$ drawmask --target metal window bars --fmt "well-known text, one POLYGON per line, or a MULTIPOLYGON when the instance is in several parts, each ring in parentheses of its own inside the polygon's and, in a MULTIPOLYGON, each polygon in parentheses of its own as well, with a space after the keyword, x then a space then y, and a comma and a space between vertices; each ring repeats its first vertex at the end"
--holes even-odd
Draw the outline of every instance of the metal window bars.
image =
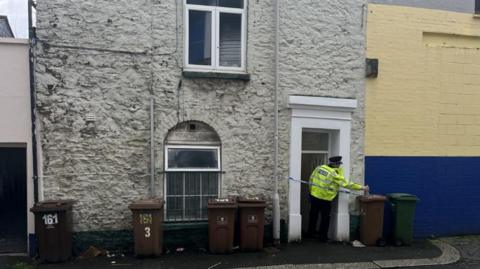
POLYGON ((166 172, 166 191, 165 220, 169 222, 202 221, 207 219, 207 210, 208 200, 214 198, 218 198, 220 194, 220 172, 204 171, 177 171, 173 172, 166 172))

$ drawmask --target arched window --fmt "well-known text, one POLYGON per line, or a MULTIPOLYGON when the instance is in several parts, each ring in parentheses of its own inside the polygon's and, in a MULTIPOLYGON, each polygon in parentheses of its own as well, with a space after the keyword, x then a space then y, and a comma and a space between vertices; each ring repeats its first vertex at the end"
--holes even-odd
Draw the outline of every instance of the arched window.
POLYGON ((207 208, 208 200, 214 198, 218 198, 220 194, 221 144, 219 137, 215 131, 209 126, 201 122, 190 121, 177 124, 168 134, 165 143, 165 179, 166 221, 194 221, 207 219, 207 208))

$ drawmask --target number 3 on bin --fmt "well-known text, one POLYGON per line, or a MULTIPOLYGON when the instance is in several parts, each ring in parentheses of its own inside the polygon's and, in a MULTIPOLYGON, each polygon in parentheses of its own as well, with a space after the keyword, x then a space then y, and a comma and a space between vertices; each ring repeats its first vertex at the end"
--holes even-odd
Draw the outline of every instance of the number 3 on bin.
POLYGON ((145 227, 145 236, 146 238, 150 238, 151 234, 150 231, 151 231, 150 227, 145 227))

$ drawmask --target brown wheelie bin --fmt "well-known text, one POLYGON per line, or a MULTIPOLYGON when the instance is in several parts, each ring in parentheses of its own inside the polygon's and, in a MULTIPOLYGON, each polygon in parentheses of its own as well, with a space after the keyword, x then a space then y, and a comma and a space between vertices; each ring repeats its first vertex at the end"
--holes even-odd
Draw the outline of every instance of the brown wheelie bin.
POLYGON ((263 249, 264 229, 264 210, 266 206, 265 201, 258 198, 238 198, 238 206, 240 213, 240 249, 243 251, 257 251, 263 249))
POLYGON ((164 201, 161 199, 147 199, 134 202, 128 206, 133 215, 133 223, 135 256, 139 257, 158 256, 162 254, 163 238, 163 227, 164 201))
POLYGON ((38 253, 41 262, 59 262, 66 261, 72 257, 72 213, 71 211, 74 200, 46 200, 35 204, 30 210, 35 216, 35 229, 38 245, 38 253))
POLYGON ((209 249, 211 253, 218 254, 232 253, 233 251, 235 215, 237 205, 235 200, 231 198, 220 198, 218 199, 210 199, 208 203, 208 213, 209 235, 209 249))
POLYGON ((358 197, 360 204, 360 241, 364 244, 368 246, 376 245, 378 242, 380 245, 380 239, 384 240, 383 239, 383 231, 384 209, 384 204, 386 200, 386 196, 376 195, 364 195, 358 197))

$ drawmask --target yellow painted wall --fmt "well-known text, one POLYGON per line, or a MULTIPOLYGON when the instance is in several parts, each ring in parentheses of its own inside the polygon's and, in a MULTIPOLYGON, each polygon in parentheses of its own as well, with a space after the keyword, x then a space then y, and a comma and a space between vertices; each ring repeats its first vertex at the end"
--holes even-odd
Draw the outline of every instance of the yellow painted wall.
POLYGON ((379 58, 379 78, 367 78, 366 91, 366 139, 365 152, 367 156, 471 156, 480 155, 480 18, 474 18, 472 14, 387 5, 368 4, 367 51, 368 58, 379 58))

